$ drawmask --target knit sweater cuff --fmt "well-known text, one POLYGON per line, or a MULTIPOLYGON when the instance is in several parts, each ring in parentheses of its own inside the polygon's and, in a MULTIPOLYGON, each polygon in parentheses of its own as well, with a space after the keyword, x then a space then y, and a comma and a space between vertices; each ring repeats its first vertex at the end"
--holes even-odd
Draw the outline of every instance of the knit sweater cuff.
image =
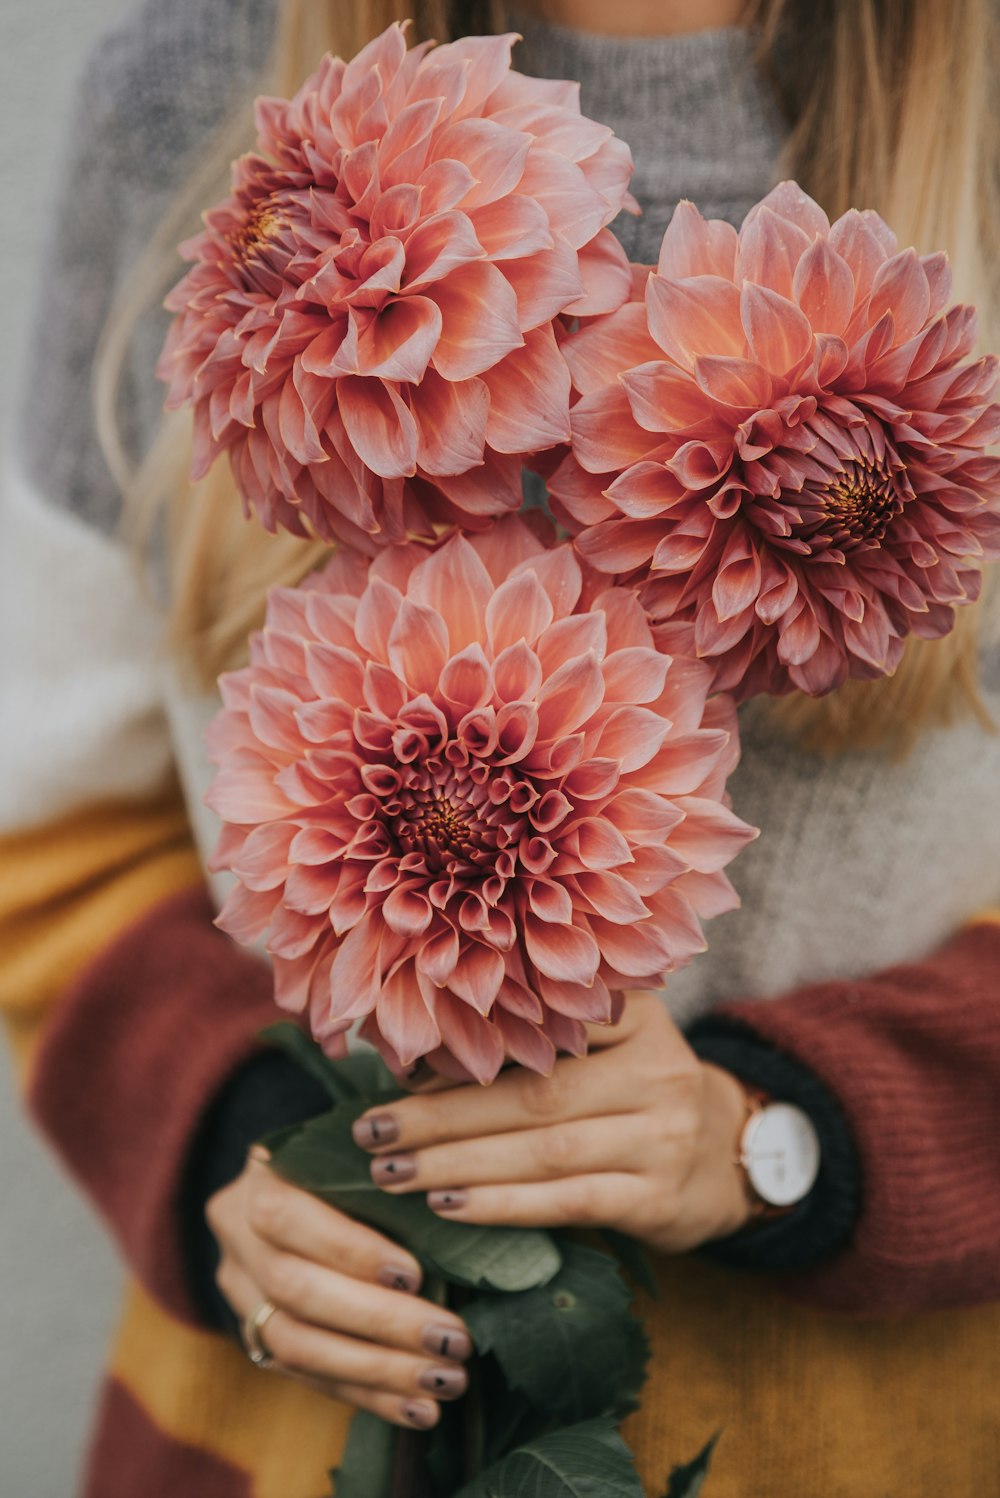
POLYGON ((191 1296, 202 1320, 209 1326, 235 1335, 238 1322, 214 1280, 220 1259, 218 1244, 208 1225, 205 1210, 211 1196, 235 1179, 244 1166, 249 1147, 267 1134, 325 1112, 331 1105, 330 1095, 320 1082, 288 1057, 273 1051, 249 1059, 226 1083, 209 1110, 190 1150, 181 1199, 187 1277, 191 1296))
POLYGON ((831 1093, 803 1063, 755 1036, 746 1024, 709 1015, 690 1030, 687 1038, 701 1059, 715 1064, 777 1100, 794 1103, 810 1117, 820 1138, 821 1168, 816 1183, 804 1199, 786 1216, 756 1223, 731 1236, 704 1245, 700 1253, 717 1261, 753 1270, 783 1272, 806 1269, 836 1254, 850 1237, 859 1213, 861 1190, 860 1167, 847 1120, 831 1093))
POLYGON ((849 1124, 865 1186, 855 1229, 839 1251, 782 1280, 782 1291, 825 1310, 884 1315, 983 1303, 1000 1297, 1000 1208, 1000 1157, 994 1145, 1000 1111, 1000 1028, 990 1020, 1000 994, 1000 924, 983 921, 960 931, 929 957, 860 979, 819 983, 770 1001, 726 1004, 714 1011, 712 1022, 745 1027, 762 1043, 798 1058, 835 1097, 849 1124))

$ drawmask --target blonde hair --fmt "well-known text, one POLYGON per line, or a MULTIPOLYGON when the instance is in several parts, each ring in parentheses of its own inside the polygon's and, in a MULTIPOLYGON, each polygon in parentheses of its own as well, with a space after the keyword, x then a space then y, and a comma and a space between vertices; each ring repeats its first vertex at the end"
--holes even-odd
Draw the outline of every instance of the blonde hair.
MULTIPOLYGON (((1000 126, 996 98, 998 28, 991 0, 823 0, 747 0, 746 21, 759 29, 758 65, 771 80, 791 127, 780 172, 797 180, 834 216, 853 206, 876 207, 904 243, 951 254, 957 296, 980 307, 983 346, 1000 348, 1000 304, 995 267, 1000 261, 1000 126)), ((200 180, 189 184, 122 292, 105 331, 96 371, 99 428, 114 472, 134 500, 131 511, 148 515, 170 501, 172 552, 171 647, 205 685, 244 656, 247 634, 261 622, 267 587, 296 582, 317 563, 325 547, 243 523, 227 464, 218 462, 201 485, 188 485, 189 423, 170 418, 138 473, 130 474, 114 429, 117 378, 136 317, 178 274, 173 247, 196 220, 198 209, 225 193, 230 158, 252 145, 246 122, 223 133, 200 180)), ((778 719, 810 747, 832 753, 848 746, 904 748, 922 729, 974 713, 987 722, 978 692, 977 667, 983 608, 961 608, 954 632, 940 641, 910 640, 894 678, 874 683, 851 682, 820 701, 797 695, 775 706, 778 719)), ((290 95, 326 50, 349 56, 392 21, 413 14, 415 36, 441 39, 498 25, 498 0, 284 0, 267 88, 290 95)))

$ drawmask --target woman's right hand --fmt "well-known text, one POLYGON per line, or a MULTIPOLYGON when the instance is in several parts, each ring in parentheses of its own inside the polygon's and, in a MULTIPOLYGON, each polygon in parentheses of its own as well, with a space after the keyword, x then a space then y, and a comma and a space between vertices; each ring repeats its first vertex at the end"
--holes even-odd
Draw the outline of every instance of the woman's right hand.
POLYGON ((395 1243, 282 1179, 268 1167, 266 1153, 255 1146, 240 1177, 209 1199, 206 1216, 221 1250, 217 1284, 241 1322, 267 1301, 276 1306, 261 1335, 278 1371, 295 1378, 332 1398, 369 1411, 394 1424, 427 1430, 439 1421, 439 1400, 459 1398, 467 1387, 467 1375, 461 1364, 472 1352, 472 1340, 458 1316, 418 1296, 422 1273, 416 1260, 395 1243))

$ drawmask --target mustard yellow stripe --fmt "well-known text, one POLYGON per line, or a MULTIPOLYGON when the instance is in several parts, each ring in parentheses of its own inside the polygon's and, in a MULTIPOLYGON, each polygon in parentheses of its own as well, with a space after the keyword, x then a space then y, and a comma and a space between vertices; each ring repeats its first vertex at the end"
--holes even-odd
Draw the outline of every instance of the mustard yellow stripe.
POLYGON ((76 975, 125 929, 160 900, 200 882, 203 874, 192 841, 179 789, 153 805, 103 805, 31 832, 0 838, 0 1011, 6 1019, 15 1056, 23 1075, 40 1034, 47 1011, 76 975))
POLYGON ((131 1285, 110 1372, 120 1380, 161 1430, 182 1442, 208 1451, 251 1475, 254 1498, 318 1498, 329 1491, 328 1472, 341 1458, 352 1411, 276 1374, 257 1370, 229 1340, 190 1329, 168 1316, 135 1284, 131 1285))
POLYGON ((994 908, 980 912, 968 923, 969 925, 986 924, 1000 924, 1000 909, 994 908))
POLYGON ((642 1406, 623 1426, 647 1494, 656 1498, 666 1490, 669 1467, 690 1460, 716 1430, 722 1432, 704 1493, 712 1498, 772 1498, 778 1493, 804 1498, 871 1498, 875 1495, 996 1494, 1000 1459, 1000 1304, 875 1320, 829 1315, 783 1300, 766 1279, 691 1259, 656 1257, 659 1300, 640 1296, 637 1305, 652 1341, 653 1354, 642 1406))

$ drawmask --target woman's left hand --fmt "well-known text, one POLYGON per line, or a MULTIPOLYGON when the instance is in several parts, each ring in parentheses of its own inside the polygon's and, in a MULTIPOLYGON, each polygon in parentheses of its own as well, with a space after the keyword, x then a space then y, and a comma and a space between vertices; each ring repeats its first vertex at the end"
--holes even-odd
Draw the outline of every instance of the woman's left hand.
POLYGON ((744 1090, 731 1075, 697 1058, 655 994, 629 994, 621 1021, 613 1027, 587 1026, 591 1050, 587 1057, 559 1059, 548 1078, 516 1066, 504 1071, 491 1086, 465 1085, 416 1094, 362 1115, 355 1126, 355 1140, 373 1153, 372 1178, 389 1193, 427 1192, 429 1205, 443 1216, 468 1223, 547 1227, 614 1227, 664 1252, 679 1252, 738 1230, 749 1217, 749 1206, 734 1154, 746 1110, 744 1090))

